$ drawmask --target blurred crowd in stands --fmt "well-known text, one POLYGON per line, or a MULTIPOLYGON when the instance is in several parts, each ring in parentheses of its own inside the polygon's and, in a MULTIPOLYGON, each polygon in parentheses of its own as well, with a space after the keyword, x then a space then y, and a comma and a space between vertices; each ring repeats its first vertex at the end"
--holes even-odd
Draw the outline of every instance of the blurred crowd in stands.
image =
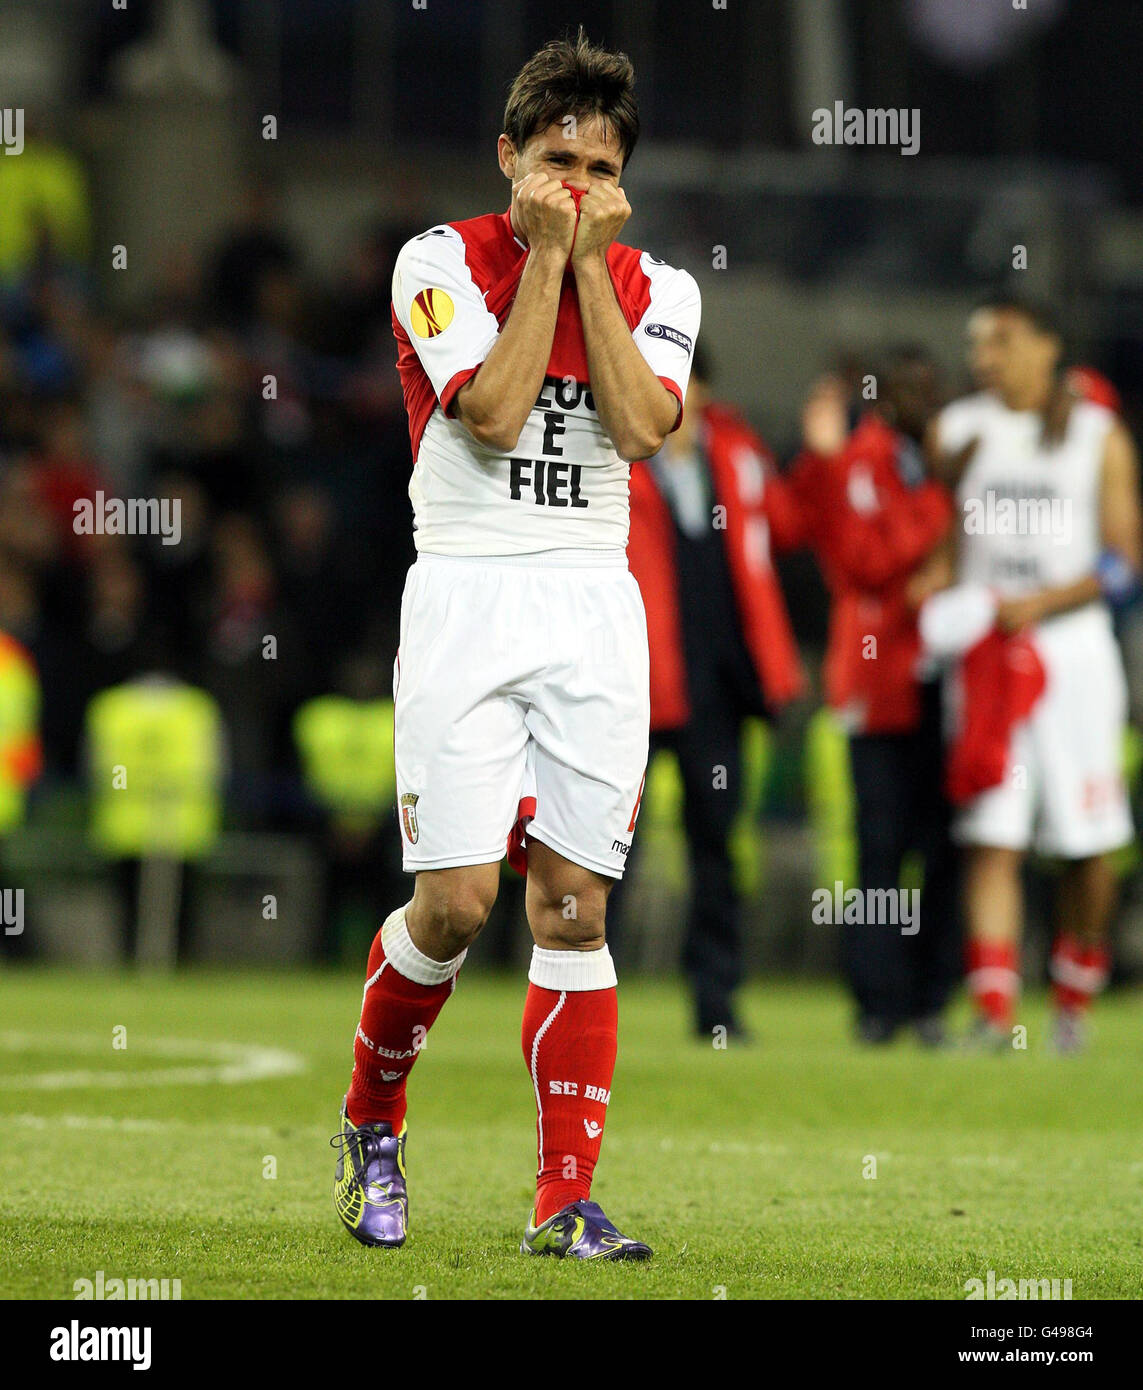
POLYGON ((161 277, 127 313, 109 313, 83 260, 67 250, 68 237, 46 216, 0 284, 0 627, 32 652, 41 677, 45 786, 81 773, 83 712, 95 691, 148 671, 165 672, 211 691, 227 722, 232 822, 253 829, 296 821, 290 716, 304 700, 330 691, 365 698, 389 694, 401 586, 413 553, 407 489, 409 448, 389 316, 393 256, 410 232, 364 228, 332 283, 319 285, 280 222, 274 188, 254 182, 232 227, 201 259, 172 243, 161 277), (108 497, 179 500, 181 537, 76 533, 76 502, 108 497))

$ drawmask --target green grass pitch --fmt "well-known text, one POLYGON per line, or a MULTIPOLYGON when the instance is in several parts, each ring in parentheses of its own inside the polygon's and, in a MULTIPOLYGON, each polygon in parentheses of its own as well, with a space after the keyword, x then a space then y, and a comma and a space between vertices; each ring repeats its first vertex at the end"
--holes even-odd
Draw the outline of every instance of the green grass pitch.
POLYGON ((517 1254, 535 1163, 533 1097, 518 1044, 524 980, 468 972, 433 1031, 410 1084, 411 1239, 401 1252, 362 1249, 341 1230, 329 1199, 334 1155, 328 1144, 347 1079, 361 980, 351 975, 189 973, 170 979, 9 968, 0 975, 0 1297, 72 1298, 77 1278, 179 1278, 184 1298, 962 1298, 968 1278, 1071 1278, 1074 1298, 1139 1298, 1143 1252, 1137 1202, 1143 1171, 1143 1038, 1138 998, 1122 993, 1101 1002, 1093 1050, 1081 1059, 1056 1059, 1045 1050, 1046 1005, 1036 996, 1023 1007, 1029 1047, 1001 1057, 925 1053, 907 1040, 874 1054, 851 1044, 845 998, 830 986, 765 982, 746 991, 744 1013, 759 1042, 723 1051, 687 1038, 684 995, 673 981, 620 982, 620 1058, 594 1195, 622 1229, 649 1241, 657 1251, 650 1265, 581 1266, 517 1254), (302 1070, 258 1078, 267 1058, 302 1070))

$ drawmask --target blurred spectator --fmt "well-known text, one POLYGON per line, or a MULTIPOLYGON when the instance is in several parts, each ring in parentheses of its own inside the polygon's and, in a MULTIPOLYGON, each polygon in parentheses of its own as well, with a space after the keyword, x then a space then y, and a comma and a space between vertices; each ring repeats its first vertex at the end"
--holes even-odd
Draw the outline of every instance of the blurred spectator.
POLYGON ((78 159, 64 148, 45 139, 29 127, 22 152, 17 157, 0 159, 0 283, 18 281, 43 254, 47 245, 64 261, 79 265, 85 261, 90 245, 90 207, 85 175, 78 159))
POLYGON ((89 288, 79 269, 59 261, 50 242, 45 240, 24 274, 0 290, 0 319, 9 349, 8 373, 11 385, 39 399, 75 389, 82 373, 83 332, 88 311, 89 288))
MULTIPOLYGON (((0 629, 0 877, 8 888, 9 872, 5 852, 8 836, 22 824, 25 816, 28 788, 40 777, 43 761, 41 731, 39 723, 40 701, 39 677, 31 653, 4 631, 0 629)), ((12 934, 0 931, 0 954, 18 958, 31 954, 27 935, 22 930, 12 934)))
POLYGON ((273 808, 269 802, 289 714, 298 702, 302 670, 307 659, 293 618, 282 604, 267 542, 259 524, 246 514, 234 513, 218 518, 211 540, 209 582, 205 595, 197 683, 215 696, 226 717, 230 734, 235 808, 248 823, 265 824, 272 820, 273 808))
POLYGON ((248 367, 238 344, 230 335, 207 329, 201 304, 199 269, 184 250, 168 256, 148 306, 145 327, 132 338, 127 370, 140 395, 147 466, 153 473, 173 469, 194 476, 214 504, 224 510, 252 504, 256 473, 248 436, 248 412, 243 398, 250 385, 248 367))
POLYGON ((368 610, 368 596, 355 581, 360 572, 346 552, 346 543, 330 495, 314 484, 294 486, 274 500, 275 552, 282 602, 294 619, 305 661, 304 695, 315 695, 329 689, 330 675, 345 654, 356 649, 368 610))
POLYGON ((395 773, 392 756, 393 721, 391 663, 375 654, 364 654, 341 661, 324 688, 333 692, 309 700, 298 708, 292 730, 308 799, 314 812, 315 841, 326 870, 323 919, 319 936, 319 954, 323 960, 351 960, 354 951, 372 938, 385 904, 408 887, 401 866, 400 838, 395 832, 395 773))
POLYGON ((936 365, 921 348, 902 348, 891 354, 879 379, 881 397, 850 432, 850 387, 833 376, 817 383, 806 404, 803 424, 805 449, 789 479, 801 502, 809 536, 833 598, 825 667, 826 698, 849 733, 862 890, 898 894, 906 855, 915 851, 923 861, 924 885, 916 934, 904 934, 897 919, 881 922, 871 910, 842 928, 844 970, 858 1005, 857 1032, 866 1043, 888 1042, 903 1024, 912 1023, 925 1043, 943 1042, 941 1013, 960 974, 955 857, 949 838, 949 809, 945 799, 939 683, 918 679, 920 647, 916 614, 926 580, 923 567, 949 529, 952 513, 949 495, 926 475, 920 448, 926 426, 941 403, 936 365))
POLYGON ((76 503, 82 500, 92 502, 101 486, 101 480, 87 448, 85 421, 79 402, 69 397, 50 404, 41 417, 44 422, 41 447, 31 456, 30 468, 32 483, 47 514, 51 517, 57 536, 57 553, 69 563, 83 562, 98 543, 98 537, 76 532, 76 503))
POLYGON ((248 183, 243 194, 240 219, 224 239, 215 255, 210 278, 211 308, 223 324, 240 329, 247 327, 254 316, 262 290, 263 278, 267 272, 296 271, 298 259, 295 250, 280 225, 280 210, 277 190, 269 180, 257 177, 248 183))
POLYGON ((692 992, 696 1032, 707 1037, 720 1025, 732 1036, 743 1034, 732 998, 744 975, 739 903, 730 851, 730 833, 742 796, 740 740, 744 718, 773 714, 804 689, 804 678, 770 555, 771 543, 792 544, 801 534, 767 448, 732 408, 711 398, 709 369, 702 346, 696 348, 682 422, 653 459, 632 465, 629 563, 644 596, 650 647, 652 751, 669 747, 678 759, 684 787, 684 818, 691 868, 691 889, 683 962, 692 992))
POLYGON ((86 326, 83 392, 83 404, 92 455, 100 473, 118 496, 135 495, 143 483, 146 461, 148 390, 132 370, 130 346, 108 315, 92 315, 86 326))

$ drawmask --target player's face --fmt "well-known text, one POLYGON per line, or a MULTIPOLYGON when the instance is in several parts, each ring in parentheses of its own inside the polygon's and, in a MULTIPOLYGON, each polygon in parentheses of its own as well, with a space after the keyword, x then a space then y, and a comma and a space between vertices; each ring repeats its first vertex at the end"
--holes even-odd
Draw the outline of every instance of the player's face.
POLYGON ((585 192, 595 182, 610 182, 618 185, 623 166, 622 149, 615 135, 598 118, 566 124, 554 124, 545 131, 531 136, 522 151, 516 151, 506 137, 501 137, 500 159, 503 172, 515 182, 537 171, 585 192))
POLYGON ((1023 403, 1042 394, 1048 389, 1059 355, 1059 344, 1054 335, 1040 332, 1023 314, 1009 310, 980 309, 970 317, 968 328, 968 351, 970 368, 977 383, 983 389, 996 392, 1006 402, 1023 403))

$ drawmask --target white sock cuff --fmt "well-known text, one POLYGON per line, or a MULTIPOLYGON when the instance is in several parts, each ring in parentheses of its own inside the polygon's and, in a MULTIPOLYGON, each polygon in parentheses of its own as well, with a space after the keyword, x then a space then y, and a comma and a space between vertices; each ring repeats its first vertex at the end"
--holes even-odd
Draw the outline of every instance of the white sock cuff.
POLYGON ((545 989, 576 992, 593 991, 616 987, 617 977, 607 944, 594 951, 566 950, 546 950, 534 945, 528 979, 531 983, 545 989))
POLYGON ((467 954, 467 948, 450 961, 439 962, 422 953, 412 941, 406 923, 405 914, 409 903, 389 915, 381 929, 382 945, 386 959, 397 972, 409 979, 424 986, 433 986, 447 981, 458 972, 467 954))

